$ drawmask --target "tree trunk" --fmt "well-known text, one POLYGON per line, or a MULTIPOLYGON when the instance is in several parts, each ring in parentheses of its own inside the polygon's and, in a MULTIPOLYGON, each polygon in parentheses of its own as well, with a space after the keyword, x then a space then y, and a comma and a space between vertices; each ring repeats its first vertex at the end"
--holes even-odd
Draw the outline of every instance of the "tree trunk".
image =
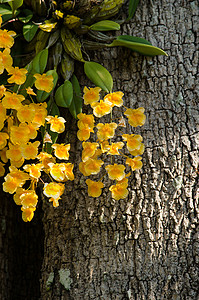
MULTIPOLYGON (((142 127, 132 132, 142 135, 146 149, 143 156, 143 168, 133 173, 129 180, 129 195, 126 200, 112 201, 107 185, 101 197, 95 199, 88 196, 84 177, 77 168, 81 158, 81 144, 76 138, 76 121, 68 122, 68 129, 72 138, 72 159, 75 163, 75 180, 66 185, 66 191, 59 207, 55 209, 47 200, 43 198, 43 224, 37 218, 30 224, 22 224, 16 229, 16 216, 20 209, 8 205, 3 198, 0 205, 2 209, 1 232, 5 246, 1 245, 0 252, 4 265, 1 264, 3 293, 1 299, 32 299, 53 300, 61 299, 72 300, 149 300, 176 299, 197 300, 199 293, 199 238, 198 191, 197 151, 198 147, 198 97, 199 91, 198 76, 198 8, 197 1, 172 0, 152 1, 140 0, 140 4, 133 20, 129 23, 122 26, 122 33, 146 38, 155 46, 160 47, 168 53, 168 57, 160 56, 153 58, 140 56, 127 49, 119 48, 89 53, 91 60, 102 63, 114 77, 114 91, 122 90, 125 95, 125 106, 133 108, 144 107, 148 122, 142 127), (38 286, 42 255, 44 260, 41 271, 40 290, 41 294, 39 297, 38 286), (11 251, 13 234, 18 244, 11 251), (23 268, 19 266, 23 261, 23 268), (14 281, 17 273, 17 282, 14 281)), ((124 6, 123 16, 127 15, 127 6, 124 6)), ((131 127, 127 126, 127 133, 131 133, 131 127)))
MULTIPOLYGON (((85 177, 80 175, 77 165, 75 170, 76 178, 72 184, 66 186, 66 194, 59 208, 54 209, 44 201, 44 215, 43 222, 45 234, 43 267, 41 285, 42 299, 100 300, 149 299, 197 299, 199 292, 198 277, 199 249, 198 236, 197 159, 197 142, 198 84, 197 80, 198 48, 198 14, 197 1, 188 2, 183 0, 155 1, 142 1, 132 22, 128 25, 122 26, 123 33, 145 38, 168 53, 169 57, 148 58, 136 55, 124 48, 101 51, 96 51, 92 60, 101 62, 111 73, 114 79, 114 91, 121 90, 125 93, 125 106, 135 108, 143 106, 146 110, 147 122, 137 133, 142 135, 146 146, 143 168, 131 175, 128 199, 117 201, 111 200, 107 186, 102 196, 96 199, 87 196, 85 177)), ((80 143, 75 141, 73 147, 75 151, 75 163, 80 161, 80 143)))

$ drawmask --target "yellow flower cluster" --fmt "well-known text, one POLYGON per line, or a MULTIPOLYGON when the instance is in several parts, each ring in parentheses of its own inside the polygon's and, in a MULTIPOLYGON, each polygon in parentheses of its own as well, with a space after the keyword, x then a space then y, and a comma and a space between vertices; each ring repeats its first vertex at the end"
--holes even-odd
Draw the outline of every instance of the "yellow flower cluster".
MULTIPOLYGON (((112 111, 114 107, 122 107, 124 94, 120 91, 110 93, 104 96, 102 101, 100 95, 101 90, 99 87, 91 88, 84 87, 84 104, 92 106, 93 114, 87 115, 82 113, 77 116, 79 120, 78 125, 79 129, 77 135, 79 140, 82 141, 82 160, 79 165, 79 169, 84 176, 96 175, 101 171, 101 167, 105 163, 105 169, 109 179, 117 182, 110 186, 109 190, 111 191, 113 199, 118 200, 126 198, 128 195, 128 175, 124 172, 130 167, 132 171, 138 170, 142 168, 142 155, 144 151, 143 139, 140 135, 132 134, 122 134, 122 138, 125 142, 112 142, 116 131, 118 137, 118 127, 126 127, 125 122, 125 115, 128 119, 129 124, 133 127, 141 126, 144 125, 146 118, 143 107, 136 109, 127 109, 121 117, 118 123, 112 122, 112 111), (95 125, 95 117, 100 118, 111 113, 110 122, 108 123, 104 123, 100 122, 95 125), (121 164, 112 163, 113 157, 114 155, 120 156, 125 159, 125 165, 121 164), (124 155, 122 150, 126 144, 126 148, 133 157, 124 155), (109 164, 108 164, 98 157, 101 156, 110 158, 109 164), (93 132, 92 141, 97 137, 96 143, 88 141, 90 136, 93 132)), ((87 178, 86 183, 88 187, 88 195, 92 197, 98 197, 101 195, 104 185, 101 180, 95 181, 87 178)))
MULTIPOLYGON (((21 206, 22 214, 22 219, 26 222, 32 220, 38 201, 38 197, 36 193, 36 188, 39 181, 44 184, 43 193, 55 207, 59 206, 59 200, 65 189, 65 181, 74 179, 73 168, 73 164, 64 162, 69 159, 70 144, 52 144, 52 151, 54 151, 54 156, 44 151, 45 144, 42 145, 37 139, 38 132, 43 125, 46 129, 50 123, 50 130, 57 133, 62 133, 65 129, 65 119, 61 117, 47 115, 47 103, 34 103, 32 96, 37 96, 34 91, 30 86, 26 90, 29 99, 17 92, 13 92, 9 84, 23 85, 26 81, 28 70, 12 66, 13 62, 10 50, 14 43, 15 32, 0 29, 0 74, 6 71, 8 75, 9 89, 3 85, 0 86, 0 177, 4 176, 3 191, 12 194, 16 204, 21 206), (50 182, 44 183, 41 177, 43 171, 50 177, 50 182), (10 163, 8 174, 5 177, 5 163, 10 163), (56 158, 62 161, 61 163, 56 162, 56 158), (24 164, 25 160, 29 161, 24 164)), ((52 75, 40 74, 34 74, 35 80, 35 89, 45 91, 49 93, 53 87, 53 79, 52 75)))

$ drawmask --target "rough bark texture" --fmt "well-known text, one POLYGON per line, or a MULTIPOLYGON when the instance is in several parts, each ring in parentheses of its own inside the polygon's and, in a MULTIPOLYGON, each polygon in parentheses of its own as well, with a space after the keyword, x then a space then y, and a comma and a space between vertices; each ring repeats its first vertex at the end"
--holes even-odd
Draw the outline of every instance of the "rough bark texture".
MULTIPOLYGON (((155 45, 161 47, 168 53, 168 57, 145 58, 134 54, 126 49, 115 49, 96 52, 92 58, 104 64, 114 77, 114 90, 122 90, 125 94, 125 105, 134 108, 142 106, 146 108, 147 122, 141 129, 135 131, 143 136, 146 147, 143 169, 134 173, 130 180, 128 199, 117 202, 110 199, 107 187, 100 199, 88 198, 84 177, 79 174, 76 168, 76 181, 66 186, 66 194, 59 208, 54 209, 44 202, 44 217, 43 221, 45 233, 43 268, 41 281, 42 299, 100 300, 155 299, 198 299, 199 291, 199 264, 197 174, 197 140, 198 130, 197 126, 198 108, 198 14, 197 1, 170 0, 166 1, 141 1, 133 22, 122 27, 123 33, 130 34, 148 39, 155 45)), ((79 162, 81 144, 78 142, 73 146, 76 150, 75 162, 79 162)), ((132 132, 128 126, 127 131, 132 132)))
MULTIPOLYGON (((198 198, 197 194, 198 184, 197 162, 198 156, 198 129, 197 125, 199 84, 198 79, 198 34, 199 30, 197 1, 172 0, 152 1, 141 0, 140 5, 132 22, 122 26, 122 33, 142 37, 151 41, 153 45, 159 46, 168 53, 168 57, 145 58, 123 48, 96 51, 91 59, 102 63, 111 73, 114 79, 114 90, 122 90, 125 94, 125 106, 135 108, 143 106, 146 110, 147 120, 146 125, 134 131, 127 126, 127 133, 135 132, 142 135, 147 149, 143 156, 144 167, 132 175, 130 179, 128 200, 112 201, 107 185, 101 197, 96 199, 88 197, 85 177, 81 175, 76 164, 75 170, 76 180, 66 185, 66 193, 56 210, 49 201, 43 198, 43 224, 45 238, 43 242, 42 225, 37 218, 38 210, 33 222, 29 224, 22 223, 19 208, 11 204, 2 196, 0 207, 1 226, 0 235, 0 280, 1 284, 0 299, 39 299, 38 283, 40 274, 39 270, 44 249, 41 284, 41 299, 92 300, 170 300, 197 300, 199 293, 199 233, 198 198)), ((72 142, 72 159, 76 163, 80 162, 81 144, 75 138, 76 129, 74 120, 69 125, 72 142)))

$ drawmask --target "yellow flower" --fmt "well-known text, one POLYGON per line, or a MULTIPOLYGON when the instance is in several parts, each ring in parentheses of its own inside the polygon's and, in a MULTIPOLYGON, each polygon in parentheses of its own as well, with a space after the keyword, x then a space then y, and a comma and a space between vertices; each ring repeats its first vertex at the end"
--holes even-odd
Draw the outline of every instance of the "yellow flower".
POLYGON ((128 184, 128 179, 126 178, 120 182, 119 181, 116 185, 112 185, 109 189, 112 193, 112 198, 116 200, 118 200, 126 198, 128 196, 128 192, 127 188, 128 184))
POLYGON ((5 177, 5 181, 3 184, 3 188, 4 192, 9 192, 7 193, 13 194, 17 189, 17 188, 22 186, 26 181, 27 180, 29 180, 29 175, 24 172, 19 170, 15 167, 10 166, 12 167, 9 168, 10 172, 5 177))
POLYGON ((19 108, 17 112, 17 116, 18 120, 22 123, 26 122, 29 123, 33 121, 35 114, 35 110, 34 105, 30 105, 32 104, 28 105, 23 105, 19 108))
POLYGON ((4 165, 1 161, 0 164, 0 177, 3 177, 5 173, 5 168, 4 167, 5 163, 4 165))
POLYGON ((20 168, 23 164, 25 160, 23 157, 18 161, 10 160, 11 166, 13 166, 17 168, 20 168))
POLYGON ((94 154, 94 155, 89 158, 95 159, 98 159, 98 155, 99 156, 103 153, 101 149, 97 149, 94 154))
POLYGON ((63 194, 65 189, 65 185, 61 183, 52 182, 50 183, 45 183, 43 191, 44 195, 51 198, 55 199, 59 199, 62 194, 63 194))
POLYGON ((46 143, 51 143, 52 144, 53 143, 51 135, 46 131, 43 137, 43 141, 44 145, 46 143))
POLYGON ((9 147, 9 148, 6 152, 6 157, 9 159, 13 161, 17 161, 21 160, 22 156, 21 149, 19 145, 12 145, 10 142, 9 147))
POLYGON ((35 83, 35 87, 39 90, 42 90, 48 93, 52 90, 54 85, 53 80, 53 76, 51 75, 41 74, 43 75, 39 74, 34 74, 34 76, 36 79, 35 83))
POLYGON ((142 143, 141 143, 143 139, 142 136, 133 134, 129 135, 130 134, 123 134, 122 136, 125 141, 127 141, 127 147, 129 151, 139 150, 141 147, 142 143))
POLYGON ((23 144, 27 143, 30 137, 29 136, 30 131, 27 124, 25 123, 20 123, 19 126, 11 126, 10 129, 10 138, 12 143, 15 144, 23 144))
POLYGON ((29 123, 28 122, 27 127, 29 130, 29 139, 35 139, 37 136, 37 130, 39 129, 37 125, 38 124, 33 123, 29 123), (35 126, 36 124, 36 128, 35 126))
POLYGON ((132 151, 129 151, 131 155, 135 156, 140 155, 142 155, 144 153, 145 147, 143 143, 142 142, 140 148, 132 151))
POLYGON ((132 170, 132 171, 141 169, 143 164, 141 161, 142 159, 142 157, 138 156, 134 158, 133 159, 129 158, 126 159, 126 164, 130 165, 130 166, 132 170))
POLYGON ((122 98, 124 94, 120 91, 119 91, 117 92, 116 92, 108 94, 104 97, 104 101, 107 103, 109 103, 112 107, 114 106, 121 107, 123 105, 123 101, 122 98))
POLYGON ((30 178, 28 174, 24 172, 19 170, 15 167, 10 166, 9 169, 10 171, 11 172, 6 175, 5 180, 9 180, 7 179, 11 178, 15 179, 18 182, 20 186, 24 184, 27 181, 25 180, 29 180, 30 178))
POLYGON ((22 155, 25 159, 29 160, 31 159, 35 159, 37 157, 38 153, 38 148, 40 144, 40 142, 38 141, 36 141, 33 143, 30 142, 26 144, 24 143, 25 144, 20 144, 22 155))
POLYGON ((94 132, 94 131, 88 128, 85 128, 77 131, 77 136, 80 141, 85 141, 89 139, 90 137, 90 133, 93 132, 94 132))
POLYGON ((100 143, 101 147, 102 154, 103 153, 108 152, 110 148, 110 145, 108 141, 106 140, 104 141, 103 141, 100 143))
POLYGON ((113 138, 113 137, 115 133, 115 129, 117 128, 117 124, 115 123, 108 123, 104 124, 100 123, 98 124, 96 125, 98 126, 96 126, 98 130, 97 135, 98 139, 101 141, 107 140, 111 138, 113 138))
POLYGON ((7 80, 9 84, 10 83, 16 83, 18 85, 22 85, 26 80, 26 75, 28 71, 24 68, 19 69, 19 67, 10 67, 8 70, 9 75, 13 75, 7 80))
POLYGON ((79 120, 77 124, 77 125, 80 130, 87 128, 88 129, 93 130, 94 124, 94 119, 93 115, 87 115, 83 113, 81 113, 77 115, 77 117, 79 120))
POLYGON ((10 49, 6 48, 2 53, 0 50, 0 73, 1 75, 4 71, 4 67, 8 72, 8 69, 12 66, 13 62, 13 60, 10 54, 10 49))
POLYGON ((7 179, 3 184, 3 191, 8 193, 12 194, 16 191, 19 186, 18 182, 13 178, 11 177, 7 179))
POLYGON ((74 180, 74 176, 73 171, 74 165, 71 163, 61 163, 60 165, 64 167, 64 173, 67 181, 68 180, 72 180, 70 181, 74 180))
POLYGON ((55 163, 57 164, 51 163, 48 164, 48 165, 50 169, 50 174, 54 180, 55 179, 57 181, 65 181, 67 180, 64 172, 65 168, 66 167, 61 164, 55 163))
POLYGON ((79 165, 79 169, 81 173, 85 176, 89 176, 86 171, 85 168, 85 162, 80 162, 79 165))
POLYGON ((98 197, 100 196, 102 192, 102 187, 103 189, 104 185, 102 182, 96 182, 89 179, 88 180, 87 178, 86 183, 88 186, 88 195, 92 197, 98 197))
POLYGON ((52 147, 54 149, 54 153, 57 158, 67 160, 69 159, 69 156, 70 144, 53 144, 52 147))
POLYGON ((13 36, 17 35, 16 34, 14 31, 2 30, 0 28, 0 48, 11 48, 13 46, 14 42, 13 36))
POLYGON ((119 119, 119 121, 118 126, 122 127, 126 127, 126 122, 123 116, 119 119))
POLYGON ((9 148, 5 147, 0 151, 0 157, 2 161, 2 162, 7 163, 8 161, 8 157, 7 159, 6 153, 8 149, 9 148))
POLYGON ((43 164, 39 163, 40 164, 31 164, 23 166, 23 168, 25 171, 29 173, 30 177, 37 179, 39 179, 41 176, 41 171, 43 168, 44 167, 43 164))
POLYGON ((21 201, 20 197, 24 192, 25 194, 26 190, 20 187, 18 188, 17 189, 13 197, 14 202, 18 205, 21 205, 21 201))
POLYGON ((99 144, 98 143, 84 142, 82 144, 83 148, 82 155, 82 161, 84 162, 86 161, 94 155, 96 151, 99 146, 99 144))
POLYGON ((96 103, 92 104, 93 112, 93 113, 95 116, 100 118, 101 117, 108 114, 112 111, 112 105, 111 107, 110 103, 107 103, 102 100, 101 99, 99 103, 96 103))
POLYGON ((90 176, 92 174, 98 174, 100 171, 101 165, 105 163, 101 160, 99 160, 90 158, 85 162, 80 162, 79 167, 80 171, 82 172, 84 176, 90 176))
POLYGON ((55 179, 57 181, 63 181, 70 180, 74 180, 74 178, 73 169, 74 165, 70 163, 62 163, 58 164, 49 163, 48 165, 50 168, 50 173, 54 180, 55 179))
POLYGON ((85 166, 85 171, 88 175, 86 176, 90 176, 91 174, 95 175, 93 174, 98 174, 100 171, 101 166, 105 163, 101 160, 93 159, 92 158, 88 159, 84 164, 85 164, 84 168, 85 166))
POLYGON ((50 20, 46 20, 44 24, 39 25, 39 28, 44 31, 49 32, 50 32, 56 27, 57 23, 58 22, 54 22, 53 20, 53 22, 50 20))
POLYGON ((9 135, 8 134, 4 132, 0 132, 0 150, 2 150, 7 144, 7 139, 9 139, 9 135))
POLYGON ((57 18, 58 19, 63 18, 64 14, 59 10, 55 10, 55 14, 57 18))
POLYGON ((36 96, 36 92, 35 94, 33 90, 31 87, 30 87, 26 88, 26 90, 27 94, 31 95, 36 96))
POLYGON ((43 166, 45 170, 48 170, 49 169, 49 165, 47 164, 51 163, 55 163, 56 161, 54 157, 50 154, 45 152, 40 152, 40 154, 36 157, 39 159, 43 166))
POLYGON ((53 202, 53 207, 58 207, 59 206, 59 202, 60 198, 55 198, 57 199, 53 198, 51 198, 50 197, 49 202, 53 202))
POLYGON ((31 106, 33 106, 35 110, 35 115, 33 121, 32 119, 32 123, 34 123, 38 125, 38 127, 43 126, 44 126, 45 122, 45 118, 47 117, 47 103, 45 102, 43 103, 31 103, 31 106))
MULTIPOLYGON (((0 100, 4 95, 4 94, 6 91, 6 89, 4 85, 1 85, 0 88, 0 100)), ((0 104, 2 105, 1 102, 0 104)))
POLYGON ((27 208, 34 207, 36 206, 38 201, 38 197, 34 190, 29 190, 25 192, 20 195, 21 204, 23 208, 27 208))
POLYGON ((100 95, 99 94, 101 90, 102 89, 98 87, 92 88, 90 88, 84 87, 83 93, 84 92, 83 98, 84 100, 84 104, 86 105, 90 104, 91 105, 94 103, 98 102, 100 98, 100 95))
POLYGON ((146 118, 146 116, 144 114, 145 109, 142 107, 141 107, 137 109, 127 109, 125 113, 124 114, 128 117, 128 121, 131 126, 135 127, 144 125, 146 118))
POLYGON ((116 180, 121 181, 125 176, 125 166, 116 164, 112 165, 109 165, 104 168, 107 170, 109 178, 112 180, 116 180))
POLYGON ((22 212, 22 218, 24 222, 29 222, 33 219, 34 215, 34 211, 37 209, 35 207, 25 208, 23 207, 21 208, 22 212))
POLYGON ((115 142, 117 143, 112 143, 109 148, 109 150, 107 154, 114 155, 120 155, 119 150, 120 149, 122 149, 124 145, 124 143, 122 142, 115 142))
POLYGON ((22 106, 21 102, 25 100, 24 96, 22 95, 20 95, 15 93, 5 92, 4 95, 5 95, 3 99, 2 100, 2 104, 5 108, 9 109, 13 109, 18 110, 22 106))
POLYGON ((51 125, 50 126, 50 130, 54 132, 60 133, 64 132, 65 128, 65 127, 64 123, 66 122, 64 118, 62 117, 54 116, 56 117, 52 116, 47 116, 46 119, 51 125))

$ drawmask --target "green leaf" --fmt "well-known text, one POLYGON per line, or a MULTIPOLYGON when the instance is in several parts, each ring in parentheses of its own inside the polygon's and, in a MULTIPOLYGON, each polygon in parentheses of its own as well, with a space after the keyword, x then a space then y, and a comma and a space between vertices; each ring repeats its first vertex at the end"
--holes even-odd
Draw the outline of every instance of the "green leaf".
POLYGON ((23 35, 26 41, 30 42, 34 37, 37 31, 38 27, 38 26, 32 23, 30 24, 25 24, 23 27, 23 35))
POLYGON ((107 92, 109 92, 112 90, 113 84, 113 80, 111 75, 108 71, 107 69, 106 69, 101 65, 95 62, 90 62, 86 61, 84 64, 84 71, 86 75, 95 85, 99 87, 103 90, 107 92))
POLYGON ((100 21, 94 24, 89 27, 91 30, 100 31, 105 31, 116 30, 120 30, 120 25, 117 23, 113 21, 107 20, 103 20, 105 21, 100 21))
POLYGON ((45 50, 40 51, 34 58, 32 62, 32 66, 33 70, 34 73, 38 73, 42 74, 44 71, 46 67, 48 58, 48 49, 43 49, 45 50))
POLYGON ((71 80, 73 87, 73 98, 70 106, 69 109, 70 112, 75 119, 77 119, 77 115, 82 112, 82 98, 81 89, 77 78, 73 73, 71 80))
POLYGON ((59 109, 54 100, 54 97, 50 97, 50 99, 47 103, 47 107, 48 115, 54 116, 58 115, 56 116, 60 116, 60 112, 59 109))
POLYGON ((131 42, 139 43, 143 44, 152 45, 150 42, 145 39, 133 36, 125 35, 121 35, 123 36, 119 36, 118 35, 117 40, 131 42))
POLYGON ((61 107, 69 107, 72 101, 73 97, 73 87, 71 82, 67 80, 56 90, 55 96, 55 100, 57 105, 61 107))
POLYGON ((137 7, 139 3, 139 0, 129 0, 129 1, 128 16, 127 21, 133 18, 134 15, 136 11, 137 7))
POLYGON ((21 6, 23 5, 23 0, 12 0, 11 2, 9 1, 8 3, 10 6, 12 10, 13 15, 15 15, 16 10, 21 6))
POLYGON ((33 13, 32 11, 28 9, 23 9, 25 10, 22 10, 19 17, 18 17, 20 21, 24 23, 28 23, 31 19, 33 17, 33 13))
POLYGON ((14 0, 0 0, 0 4, 7 3, 12 1, 14 0))
MULTIPOLYGON (((51 93, 53 91, 49 92, 50 93, 40 90, 38 90, 37 93, 37 101, 40 102, 44 102, 48 97, 51 93)), ((58 77, 58 75, 56 71, 54 70, 50 70, 46 72, 46 75, 52 75, 53 77, 53 83, 54 83, 52 91, 54 89, 57 83, 58 77)))
POLYGON ((143 39, 129 36, 123 35, 125 36, 119 36, 110 44, 106 46, 110 47, 121 46, 129 48, 134 51, 139 53, 143 55, 150 56, 160 55, 164 55, 168 56, 166 52, 165 52, 161 49, 157 47, 153 46, 147 41, 143 39))
POLYGON ((4 22, 12 18, 13 17, 11 8, 5 4, 6 5, 2 4, 0 7, 0 13, 2 16, 2 18, 3 22, 4 22))

